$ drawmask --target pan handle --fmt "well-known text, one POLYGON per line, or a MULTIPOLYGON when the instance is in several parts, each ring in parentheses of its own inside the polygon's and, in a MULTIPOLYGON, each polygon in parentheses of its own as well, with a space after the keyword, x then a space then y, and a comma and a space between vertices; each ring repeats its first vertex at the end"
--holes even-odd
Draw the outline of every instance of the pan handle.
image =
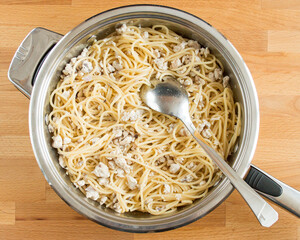
POLYGON ((251 164, 249 172, 245 179, 248 184, 259 193, 295 215, 300 218, 300 192, 294 189, 266 173, 257 167, 251 164))
POLYGON ((45 58, 52 48, 64 35, 59 34, 43 28, 38 27, 32 30, 26 37, 20 45, 15 54, 11 62, 8 72, 8 77, 10 81, 14 84, 17 89, 23 93, 26 97, 30 98, 35 78, 36 75, 45 58))

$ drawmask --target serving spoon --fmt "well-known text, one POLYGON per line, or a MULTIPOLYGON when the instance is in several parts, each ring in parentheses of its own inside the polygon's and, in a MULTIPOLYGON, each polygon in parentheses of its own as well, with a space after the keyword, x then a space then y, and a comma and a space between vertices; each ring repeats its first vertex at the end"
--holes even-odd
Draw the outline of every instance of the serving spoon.
POLYGON ((189 108, 188 95, 184 87, 175 79, 171 77, 167 77, 161 81, 157 80, 151 80, 152 87, 145 84, 141 87, 140 96, 143 101, 147 106, 156 111, 165 114, 177 117, 182 121, 188 130, 205 152, 211 158, 239 192, 252 210, 255 215, 262 226, 269 227, 273 225, 278 219, 278 213, 262 198, 239 176, 237 174, 214 149, 207 145, 202 136, 197 132, 195 127, 193 124, 189 114, 189 108))

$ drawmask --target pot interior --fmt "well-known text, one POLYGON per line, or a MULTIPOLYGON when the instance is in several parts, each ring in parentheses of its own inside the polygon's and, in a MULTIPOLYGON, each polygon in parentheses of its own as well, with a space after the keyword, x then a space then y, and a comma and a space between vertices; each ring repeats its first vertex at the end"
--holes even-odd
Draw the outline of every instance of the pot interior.
MULTIPOLYGON (((197 40, 202 46, 208 47, 211 51, 224 65, 225 71, 230 77, 230 84, 234 93, 235 101, 238 101, 242 103, 242 120, 244 119, 243 100, 241 97, 240 84, 237 80, 235 75, 225 59, 209 41, 206 37, 196 33, 188 28, 177 23, 170 22, 166 20, 148 19, 128 19, 128 20, 112 23, 103 28, 98 29, 84 37, 76 43, 74 45, 65 55, 58 65, 56 73, 52 78, 47 96, 45 100, 45 109, 44 116, 51 111, 49 103, 50 94, 55 88, 61 74, 61 72, 72 57, 79 55, 82 49, 90 45, 89 39, 93 39, 94 34, 99 39, 104 38, 115 31, 116 27, 123 23, 136 26, 149 27, 160 24, 166 26, 173 31, 189 39, 197 40)), ((48 149, 52 157, 53 163, 57 171, 66 183, 71 186, 78 195, 85 197, 81 191, 75 188, 66 174, 64 169, 62 169, 58 163, 58 159, 57 150, 51 147, 51 134, 49 134, 45 124, 45 134, 49 142, 48 149)), ((144 213, 136 211, 117 215, 121 217, 146 218, 161 218, 168 215, 160 216, 154 216, 148 213, 144 213)), ((228 157, 227 161, 231 166, 238 165, 238 161, 242 161, 242 159, 237 159, 239 150, 228 157)), ((203 200, 197 200, 191 205, 178 208, 179 212, 198 204, 203 200)), ((236 143, 240 146, 243 138, 244 132, 243 126, 242 125, 241 134, 236 143)), ((101 209, 109 212, 112 214, 118 214, 109 208, 101 207, 101 209)), ((86 200, 95 207, 99 208, 99 204, 91 200, 86 200)), ((214 192, 217 186, 210 189, 209 194, 206 198, 208 198, 211 193, 214 192)), ((220 182, 221 183, 224 178, 223 176, 220 182)))
POLYGON ((179 208, 175 213, 158 216, 154 216, 147 213, 133 212, 119 214, 110 209, 100 206, 94 201, 85 198, 82 192, 74 187, 64 170, 59 166, 57 150, 51 147, 51 138, 43 117, 50 112, 49 99, 51 93, 55 88, 65 64, 73 57, 79 55, 82 49, 89 45, 89 40, 94 34, 99 39, 104 38, 115 30, 116 26, 122 23, 145 27, 149 27, 156 24, 163 24, 178 34, 190 39, 197 40, 203 47, 209 47, 212 53, 223 63, 226 74, 230 76, 230 84, 234 94, 235 100, 241 102, 242 112, 242 127, 240 136, 237 141, 238 150, 228 158, 228 162, 237 172, 240 176, 244 176, 251 160, 249 156, 249 148, 255 148, 255 144, 249 144, 245 140, 255 126, 248 120, 252 111, 247 104, 250 100, 247 92, 249 87, 245 84, 251 76, 247 71, 246 67, 237 52, 227 40, 207 23, 197 18, 195 22, 181 16, 196 18, 193 16, 177 10, 181 13, 171 15, 163 12, 132 13, 128 12, 116 15, 105 13, 94 17, 86 21, 67 34, 51 51, 37 76, 36 84, 31 101, 37 101, 41 104, 32 103, 31 110, 31 128, 43 129, 38 137, 34 135, 39 133, 32 133, 32 141, 38 162, 47 180, 60 197, 72 207, 94 221, 110 227, 132 232, 151 231, 173 228, 184 225, 205 215, 214 209, 230 194, 233 189, 227 178, 222 178, 215 186, 210 189, 208 196, 201 200, 197 200, 191 205, 179 208), (32 113, 34 107, 36 112, 32 113), (40 126, 33 126, 35 123, 40 126), (115 221, 115 225, 110 223, 115 221), (228 47, 232 48, 229 52, 228 47))

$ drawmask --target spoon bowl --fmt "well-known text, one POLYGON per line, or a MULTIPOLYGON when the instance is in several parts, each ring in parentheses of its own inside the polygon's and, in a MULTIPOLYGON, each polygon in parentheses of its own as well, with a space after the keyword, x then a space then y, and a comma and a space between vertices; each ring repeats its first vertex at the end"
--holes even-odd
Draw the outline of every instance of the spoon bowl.
POLYGON ((184 87, 177 81, 170 77, 166 77, 163 82, 155 79, 151 81, 151 86, 143 85, 140 92, 140 95, 143 101, 152 109, 159 112, 179 118, 182 116, 182 112, 185 112, 185 115, 188 114, 189 105, 187 93, 184 87))

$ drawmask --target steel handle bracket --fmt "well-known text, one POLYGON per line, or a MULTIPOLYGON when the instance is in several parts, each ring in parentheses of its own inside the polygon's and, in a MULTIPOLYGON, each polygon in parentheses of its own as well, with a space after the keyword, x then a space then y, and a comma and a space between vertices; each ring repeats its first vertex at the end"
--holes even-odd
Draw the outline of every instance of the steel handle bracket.
POLYGON ((35 76, 38 70, 46 56, 50 52, 52 48, 64 35, 59 34, 43 28, 38 27, 32 30, 26 37, 20 45, 17 50, 11 62, 8 73, 8 77, 10 81, 14 84, 16 88, 20 91, 28 98, 30 98, 34 82, 35 76))

